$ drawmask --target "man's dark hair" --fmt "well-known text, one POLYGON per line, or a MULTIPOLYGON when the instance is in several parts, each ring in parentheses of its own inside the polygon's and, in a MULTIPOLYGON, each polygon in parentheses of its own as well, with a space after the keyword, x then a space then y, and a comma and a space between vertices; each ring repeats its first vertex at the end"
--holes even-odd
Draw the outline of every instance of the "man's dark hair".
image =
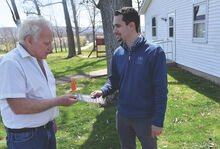
POLYGON ((138 30, 140 23, 140 19, 138 13, 134 8, 130 7, 124 7, 120 9, 115 11, 114 15, 117 16, 122 15, 122 19, 126 24, 127 26, 130 22, 134 22, 136 27, 136 31, 138 32, 138 30))

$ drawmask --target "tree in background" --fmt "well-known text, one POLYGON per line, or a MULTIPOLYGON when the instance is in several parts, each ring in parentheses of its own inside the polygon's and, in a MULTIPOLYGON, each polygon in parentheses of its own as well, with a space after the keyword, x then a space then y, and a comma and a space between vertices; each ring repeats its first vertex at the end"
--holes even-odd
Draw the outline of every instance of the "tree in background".
POLYGON ((74 39, 74 35, 72 29, 72 27, 70 19, 67 5, 66 0, 62 0, 62 2, 46 3, 48 4, 41 5, 41 7, 45 7, 56 4, 62 3, 64 14, 66 25, 66 30, 68 41, 68 45, 69 51, 68 49, 68 54, 67 58, 71 58, 77 55, 76 54, 74 39))
POLYGON ((14 21, 17 26, 19 25, 21 21, 20 22, 20 17, 18 12, 16 4, 14 0, 11 0, 12 9, 9 3, 8 4, 8 0, 6 0, 8 6, 11 12, 12 16, 12 17, 14 21))
MULTIPOLYGON (((116 48, 118 45, 118 43, 113 33, 112 23, 113 21, 114 14, 114 10, 115 10, 124 6, 132 6, 132 0, 83 0, 84 4, 89 2, 95 4, 92 6, 95 6, 100 9, 101 13, 103 28, 104 35, 106 47, 107 62, 108 74, 111 74, 111 59, 113 52, 116 48)), ((55 4, 62 3, 63 5, 67 33, 68 41, 69 52, 67 57, 70 58, 76 55, 75 45, 74 40, 74 35, 72 29, 71 21, 70 21, 68 9, 67 7, 66 0, 64 0, 57 2, 53 2, 46 4, 42 4, 43 0, 24 0, 22 1, 26 3, 31 2, 34 4, 36 11, 32 13, 31 12, 31 11, 27 14, 33 14, 42 15, 40 8, 40 7, 44 7, 55 4)), ((14 22, 19 25, 20 19, 16 5, 14 0, 11 0, 11 4, 13 8, 12 10, 7 0, 6 1, 11 11, 13 18, 14 22)), ((95 34, 94 29, 95 31, 94 23, 96 19, 95 15, 90 15, 93 20, 91 21, 93 26, 93 42, 95 39, 95 34)), ((74 4, 73 0, 70 0, 72 7, 74 16, 74 22, 77 21, 76 16, 74 4)), ((80 43, 77 36, 78 53, 79 55, 81 52, 79 44, 80 43)), ((139 5, 141 1, 140 0, 136 0, 139 7, 139 5)), ((75 25, 76 27, 76 32, 79 32, 77 25, 75 25)), ((91 12, 95 12, 93 8, 91 12)))
POLYGON ((71 2, 72 9, 73 13, 74 22, 75 26, 75 31, 77 42, 78 54, 81 54, 81 50, 80 39, 79 30, 77 18, 76 16, 77 16, 75 5, 76 4, 72 1, 74 0, 70 0, 71 2))
POLYGON ((40 16, 41 16, 41 13, 39 5, 42 5, 40 1, 38 0, 23 0, 23 4, 27 4, 27 7, 24 8, 27 9, 23 12, 27 15, 34 14, 40 16), (34 10, 34 8, 30 6, 30 3, 33 3, 35 8, 34 10), (36 9, 37 12, 32 11, 35 10, 36 9))
POLYGON ((4 49, 7 51, 16 47, 16 41, 17 41, 15 29, 11 28, 13 27, 8 27, 6 28, 2 28, 0 32, 1 40, 2 43, 0 44, 4 45, 4 49))
MULTIPOLYGON (((54 48, 56 52, 57 54, 57 46, 55 38, 53 38, 53 39, 54 48)), ((51 51, 52 53, 53 51, 54 50, 51 51)))
POLYGON ((136 1, 138 8, 138 12, 140 9, 142 1, 140 0, 136 0, 136 1))
POLYGON ((40 8, 41 7, 46 7, 51 5, 58 4, 62 3, 63 7, 64 14, 65 18, 66 26, 66 30, 67 34, 69 51, 68 54, 67 58, 70 58, 77 55, 76 54, 74 39, 74 35, 72 29, 72 27, 69 15, 68 8, 66 2, 66 0, 62 0, 62 2, 55 2, 44 4, 41 3, 40 0, 24 0, 24 2, 30 2, 34 3, 35 7, 37 11, 37 13, 31 12, 33 11, 28 11, 28 14, 34 14, 41 15, 40 8))
POLYGON ((64 12, 66 24, 66 29, 68 40, 68 44, 69 50, 67 58, 70 58, 77 55, 76 54, 74 39, 74 35, 72 29, 72 27, 70 19, 68 10, 66 0, 62 0, 62 1, 64 12))
POLYGON ((94 0, 84 0, 80 3, 83 4, 88 12, 91 25, 92 25, 92 31, 93 47, 93 51, 95 50, 96 40, 95 42, 96 38, 96 27, 98 15, 100 14, 100 12, 97 8, 96 1, 94 0))
POLYGON ((132 0, 107 0, 109 1, 103 0, 99 0, 98 5, 97 3, 97 8, 99 8, 101 12, 101 13, 103 28, 105 42, 107 59, 107 65, 108 75, 112 74, 111 73, 111 62, 112 56, 114 51, 119 45, 115 36, 113 33, 113 25, 112 27, 114 15, 114 11, 125 6, 129 6, 132 7, 132 0), (107 18, 109 19, 106 19, 107 18))
POLYGON ((113 4, 114 10, 121 9, 119 8, 126 7, 132 7, 132 0, 113 0, 113 4))
MULTIPOLYGON (((63 36, 63 32, 62 28, 59 27, 55 18, 54 16, 54 20, 55 26, 53 27, 53 31, 55 42, 57 37, 59 41, 59 45, 61 52, 63 51, 62 40, 63 36)), ((57 53, 57 50, 56 51, 57 53)))
MULTIPOLYGON (((137 6, 137 10, 139 11, 141 6, 142 1, 140 0, 134 0, 134 2, 137 6)), ((139 25, 138 32, 141 33, 141 22, 139 25)), ((140 20, 140 15, 139 18, 140 20)))

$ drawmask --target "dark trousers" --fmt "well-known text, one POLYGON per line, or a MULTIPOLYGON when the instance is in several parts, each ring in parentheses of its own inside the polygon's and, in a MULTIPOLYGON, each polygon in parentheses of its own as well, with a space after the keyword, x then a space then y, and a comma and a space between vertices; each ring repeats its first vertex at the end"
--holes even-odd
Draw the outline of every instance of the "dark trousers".
POLYGON ((142 149, 157 149, 157 138, 152 138, 151 134, 152 120, 153 119, 133 119, 127 118, 123 116, 118 112, 116 114, 116 126, 118 133, 120 141, 121 147, 121 149, 136 149, 136 136, 137 136, 142 145, 142 149))

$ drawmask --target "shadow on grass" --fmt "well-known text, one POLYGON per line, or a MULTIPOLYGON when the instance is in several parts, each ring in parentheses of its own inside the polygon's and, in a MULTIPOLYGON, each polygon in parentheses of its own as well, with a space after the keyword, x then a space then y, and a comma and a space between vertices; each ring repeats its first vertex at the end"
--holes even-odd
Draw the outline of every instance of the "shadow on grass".
POLYGON ((92 131, 89 135, 87 140, 78 148, 81 149, 119 149, 120 147, 120 145, 117 133, 115 124, 116 116, 116 104, 113 104, 112 106, 105 108, 105 110, 100 114, 96 117, 96 121, 93 125, 93 127, 92 131))
POLYGON ((168 84, 173 84, 175 85, 184 84, 191 88, 192 89, 198 92, 215 101, 219 103, 220 103, 220 87, 214 83, 210 81, 194 75, 182 69, 172 65, 167 67, 168 71, 168 73, 171 77, 175 78, 178 82, 168 82, 168 84))
MULTIPOLYGON (((82 70, 86 70, 84 68, 96 65, 96 67, 98 63, 106 60, 104 59, 99 59, 99 60, 92 62, 83 63, 83 64, 77 67, 68 66, 69 67, 65 68, 67 69, 61 72, 52 71, 55 77, 56 78, 64 75, 70 73, 68 72, 73 72, 73 71, 77 73, 75 74, 79 74, 86 73, 82 70)), ((79 59, 78 62, 83 61, 83 59, 79 59)), ((100 64, 100 68, 102 66, 101 62, 100 64)))

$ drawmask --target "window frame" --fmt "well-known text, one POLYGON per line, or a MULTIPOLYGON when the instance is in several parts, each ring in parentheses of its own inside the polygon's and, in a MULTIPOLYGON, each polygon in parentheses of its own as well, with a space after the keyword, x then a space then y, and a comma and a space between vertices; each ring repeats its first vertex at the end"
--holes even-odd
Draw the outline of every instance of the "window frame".
POLYGON ((173 16, 169 16, 169 14, 167 18, 168 24, 168 38, 175 38, 174 37, 174 26, 175 28, 174 23, 174 17, 173 16), (170 20, 168 19, 172 18, 173 20, 173 24, 174 25, 170 26, 170 21, 169 23, 170 20), (173 36, 171 37, 170 35, 170 31, 171 27, 173 30, 173 36))
POLYGON ((208 0, 203 0, 203 1, 193 4, 192 11, 192 41, 195 42, 203 43, 207 43, 208 39, 208 0), (194 17, 194 7, 197 6, 203 5, 204 3, 205 5, 205 9, 206 7, 205 14, 205 20, 196 20, 195 22, 194 17), (205 25, 205 36, 201 38, 202 37, 194 37, 194 26, 195 24, 199 24, 200 23, 204 23, 205 25))
POLYGON ((157 18, 156 16, 152 16, 151 19, 151 32, 152 38, 157 38, 157 18), (154 37, 153 34, 153 27, 156 31, 155 32, 156 35, 154 37), (153 26, 153 18, 155 18, 155 26, 153 26))

